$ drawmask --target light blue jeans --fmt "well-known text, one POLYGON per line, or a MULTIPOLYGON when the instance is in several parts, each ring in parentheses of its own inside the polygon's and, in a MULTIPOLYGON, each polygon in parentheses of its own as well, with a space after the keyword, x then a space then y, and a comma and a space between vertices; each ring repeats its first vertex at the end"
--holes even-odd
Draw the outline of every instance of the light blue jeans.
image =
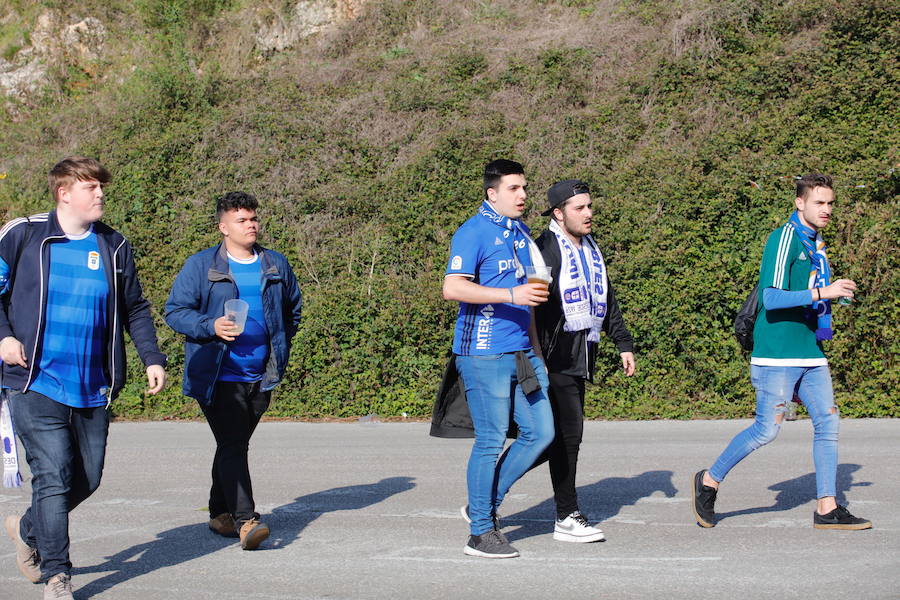
POLYGON ((548 378, 545 366, 530 349, 527 355, 537 375, 541 388, 526 397, 518 383, 514 353, 508 353, 482 356, 456 356, 456 365, 465 385, 467 400, 475 431, 475 440, 468 464, 467 478, 471 535, 481 535, 493 528, 492 518, 509 489, 530 467, 551 442, 554 436, 553 416, 547 393, 548 378), (501 461, 497 461, 505 444, 511 412, 519 431, 517 439, 513 442, 501 461))
POLYGON ((814 430, 813 445, 813 456, 816 472, 817 498, 832 497, 836 495, 836 477, 838 450, 839 415, 834 402, 831 376, 828 366, 802 367, 784 367, 751 365, 751 381, 756 391, 756 419, 752 425, 736 435, 708 472, 714 480, 721 482, 732 468, 754 450, 774 440, 780 430, 780 423, 776 422, 777 415, 784 414, 786 406, 796 392, 811 418, 814 430))

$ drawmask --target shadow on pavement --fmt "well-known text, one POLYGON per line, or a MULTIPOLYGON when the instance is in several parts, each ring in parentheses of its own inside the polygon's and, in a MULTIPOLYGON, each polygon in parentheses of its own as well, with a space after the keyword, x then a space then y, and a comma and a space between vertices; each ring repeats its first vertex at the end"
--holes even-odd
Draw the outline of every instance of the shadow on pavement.
MULTIPOLYGON (((669 498, 676 497, 677 491, 672 482, 673 472, 668 470, 655 470, 645 472, 633 477, 613 477, 600 480, 593 484, 577 488, 579 507, 592 523, 605 520, 615 516, 625 506, 633 505, 642 498, 648 497, 659 491, 669 498)), ((520 525, 517 529, 504 531, 510 541, 552 533, 556 512, 554 501, 552 497, 530 508, 512 515, 505 515, 500 511, 504 528, 510 525, 520 525)), ((550 486, 549 476, 546 475, 548 488, 550 486)))
POLYGON ((260 550, 274 550, 288 545, 298 537, 301 531, 321 514, 344 510, 356 510, 377 504, 393 495, 407 491, 415 487, 414 478, 408 477, 390 477, 373 484, 356 485, 334 488, 305 496, 299 497, 292 503, 275 508, 264 520, 271 527, 273 534, 260 550))
MULTIPOLYGON (((759 513, 788 511, 816 500, 816 487, 815 472, 772 485, 768 489, 778 492, 773 505, 769 506, 750 508, 716 514, 717 521, 732 517, 759 513)), ((846 505, 846 493, 852 487, 858 487, 871 486, 872 482, 853 482, 853 473, 862 467, 857 464, 840 464, 837 469, 836 486, 836 499, 839 504, 846 505)))
MULTIPOLYGON (((93 566, 73 568, 72 575, 109 572, 109 574, 77 588, 78 598, 90 598, 126 581, 156 570, 180 564, 236 544, 237 538, 224 538, 211 532, 207 526, 204 512, 202 522, 178 527, 158 533, 154 540, 133 546, 107 558, 106 562, 93 566)), ((262 515, 262 520, 272 529, 272 535, 257 551, 275 550, 288 545, 297 538, 304 528, 322 514, 342 510, 354 510, 380 503, 395 494, 407 491, 415 487, 412 477, 390 477, 374 483, 334 488, 299 497, 290 503, 276 508, 268 515, 262 515)))

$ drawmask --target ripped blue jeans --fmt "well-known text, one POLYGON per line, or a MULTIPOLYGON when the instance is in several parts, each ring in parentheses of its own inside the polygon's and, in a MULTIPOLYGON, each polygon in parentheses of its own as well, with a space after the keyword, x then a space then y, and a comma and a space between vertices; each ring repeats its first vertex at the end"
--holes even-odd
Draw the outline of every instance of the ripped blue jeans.
POLYGON ((813 456, 816 472, 817 498, 832 497, 836 496, 836 477, 838 450, 839 415, 834 403, 832 384, 829 366, 799 367, 786 367, 751 365, 751 381, 756 391, 756 418, 752 425, 735 436, 710 469, 709 474, 715 480, 721 483, 732 468, 753 451, 775 439, 781 427, 778 415, 783 415, 787 404, 795 394, 800 398, 811 418, 814 430, 813 445, 813 456))

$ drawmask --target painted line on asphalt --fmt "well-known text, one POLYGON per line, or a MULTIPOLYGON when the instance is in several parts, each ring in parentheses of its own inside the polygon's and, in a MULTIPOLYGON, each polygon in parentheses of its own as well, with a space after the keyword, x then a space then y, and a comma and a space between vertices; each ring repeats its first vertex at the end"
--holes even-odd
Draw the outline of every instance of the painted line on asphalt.
MULTIPOLYGON (((552 563, 557 564, 562 560, 567 563, 602 563, 613 568, 636 570, 643 570, 649 568, 657 568, 669 564, 683 570, 685 563, 709 563, 723 560, 723 556, 677 557, 566 557, 562 559, 558 556, 546 557, 536 557, 528 556, 519 558, 515 563, 528 562, 552 563)), ((404 561, 432 563, 451 563, 472 564, 475 557, 465 558, 435 557, 412 556, 403 554, 370 557, 371 560, 404 561)), ((420 547, 418 548, 406 548, 404 552, 412 550, 446 552, 446 548, 430 547, 420 547)))

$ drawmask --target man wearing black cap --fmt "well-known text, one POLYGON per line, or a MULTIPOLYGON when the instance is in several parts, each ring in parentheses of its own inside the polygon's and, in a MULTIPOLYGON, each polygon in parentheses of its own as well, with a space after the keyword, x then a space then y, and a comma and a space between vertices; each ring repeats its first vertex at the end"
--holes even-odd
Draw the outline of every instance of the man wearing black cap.
POLYGON ((549 374, 549 397, 554 416, 556 434, 554 440, 534 466, 548 459, 557 513, 554 540, 585 543, 605 540, 603 532, 589 523, 579 510, 575 486, 577 460, 583 431, 583 412, 586 380, 593 381, 597 344, 602 330, 611 337, 619 351, 625 376, 632 376, 636 370, 632 338, 626 327, 612 287, 609 282, 602 254, 591 236, 592 205, 588 186, 582 181, 571 179, 555 183, 548 191, 549 208, 542 214, 551 217, 550 227, 535 240, 547 265, 551 268, 550 300, 535 307, 538 336, 549 374))

